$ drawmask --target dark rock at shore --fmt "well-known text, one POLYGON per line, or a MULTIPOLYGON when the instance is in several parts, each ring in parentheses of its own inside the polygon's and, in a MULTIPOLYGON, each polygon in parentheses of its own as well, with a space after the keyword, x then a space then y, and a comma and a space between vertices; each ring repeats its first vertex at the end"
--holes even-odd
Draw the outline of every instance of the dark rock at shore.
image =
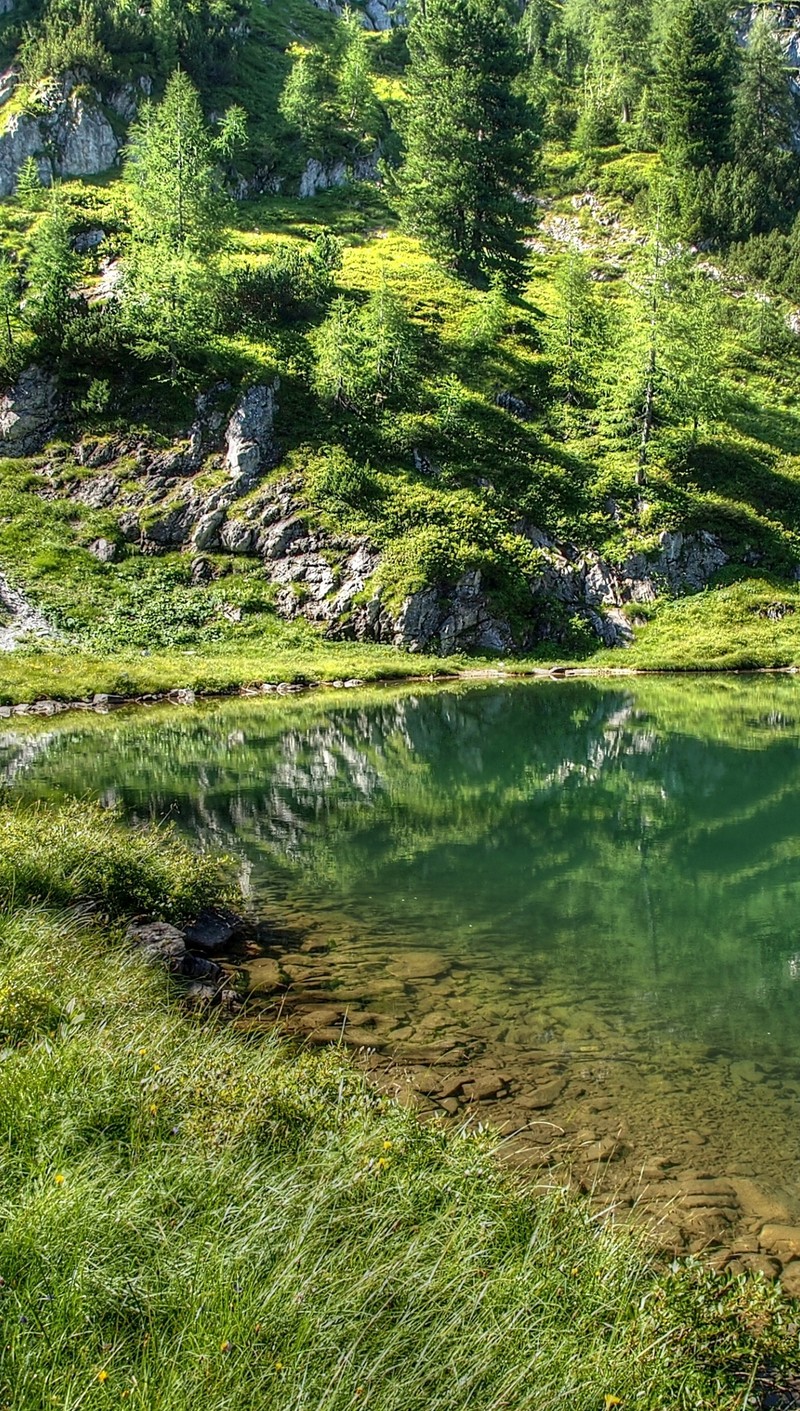
POLYGON ((224 973, 216 963, 200 956, 193 955, 188 949, 184 933, 170 923, 154 921, 134 921, 128 926, 126 934, 129 941, 138 948, 148 962, 163 966, 173 975, 195 980, 221 981, 224 973))
POLYGON ((201 913, 197 920, 185 928, 185 940, 190 947, 198 949, 205 953, 213 954, 225 948, 233 939, 242 926, 242 919, 233 912, 220 909, 210 909, 201 913))

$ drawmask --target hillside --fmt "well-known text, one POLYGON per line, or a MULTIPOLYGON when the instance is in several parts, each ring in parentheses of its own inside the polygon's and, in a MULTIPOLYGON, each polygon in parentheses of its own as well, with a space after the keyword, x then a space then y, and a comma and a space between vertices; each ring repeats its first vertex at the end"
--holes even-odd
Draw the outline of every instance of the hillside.
MULTIPOLYGON (((403 14, 372 3, 341 15, 310 0, 98 7, 14 3, 2 19, 7 68, 0 111, 0 296, 5 394, 0 405, 0 645, 19 656, 4 698, 17 700, 29 650, 134 659, 143 652, 223 654, 318 651, 319 636, 417 652, 672 666, 791 664, 799 659, 797 567, 800 562, 800 352, 791 303, 794 207, 769 212, 739 157, 697 168, 688 198, 666 104, 647 97, 647 63, 658 72, 673 41, 654 30, 637 97, 601 122, 582 90, 579 53, 566 76, 549 54, 555 10, 532 4, 523 19, 527 55, 509 89, 509 124, 525 138, 528 188, 506 191, 503 219, 515 238, 463 265, 420 225, 425 193, 413 187, 415 82, 403 14), (191 139, 194 165, 179 190, 170 153, 191 139), (722 232, 719 211, 743 211, 751 206, 722 232)), ((767 6, 783 68, 778 77, 795 123, 791 15, 767 6)), ((758 33, 754 12, 739 11, 724 31, 745 65, 758 33)), ((797 161, 776 128, 772 149, 790 195, 797 161)), ((749 74, 745 66, 732 98, 732 150, 749 74)))

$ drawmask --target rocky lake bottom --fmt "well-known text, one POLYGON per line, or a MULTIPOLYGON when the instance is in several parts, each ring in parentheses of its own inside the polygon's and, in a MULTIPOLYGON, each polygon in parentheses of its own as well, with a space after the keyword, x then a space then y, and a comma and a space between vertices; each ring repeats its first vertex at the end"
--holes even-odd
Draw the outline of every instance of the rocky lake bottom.
POLYGON ((249 995, 239 1025, 277 1022, 303 1042, 345 1044, 384 1089, 434 1117, 494 1128, 503 1156, 537 1183, 572 1181, 610 1218, 645 1220, 665 1249, 708 1253, 719 1266, 757 1270, 800 1293, 800 693, 792 678, 734 677, 387 688, 329 696, 121 712, 100 721, 17 722, 0 736, 0 779, 22 798, 91 796, 120 807, 131 820, 170 818, 190 837, 231 854, 254 921, 250 938, 227 956, 249 995))

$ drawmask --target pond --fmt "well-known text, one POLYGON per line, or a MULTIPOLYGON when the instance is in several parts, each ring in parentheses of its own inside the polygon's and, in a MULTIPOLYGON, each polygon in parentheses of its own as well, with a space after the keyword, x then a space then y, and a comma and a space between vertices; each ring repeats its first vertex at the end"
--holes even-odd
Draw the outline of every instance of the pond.
POLYGON ((388 688, 126 711, 104 717, 14 722, 0 734, 0 777, 23 797, 89 795, 120 806, 132 818, 170 818, 189 836, 233 855, 244 890, 264 924, 263 955, 239 956, 255 993, 252 1013, 274 1014, 312 1041, 347 1041, 398 1095, 462 1119, 489 1121, 505 1135, 508 1158, 537 1172, 570 1170, 597 1201, 655 1211, 677 1246, 699 1248, 715 1240, 755 1257, 759 1225, 800 1223, 800 689, 791 676, 550 681, 388 688))

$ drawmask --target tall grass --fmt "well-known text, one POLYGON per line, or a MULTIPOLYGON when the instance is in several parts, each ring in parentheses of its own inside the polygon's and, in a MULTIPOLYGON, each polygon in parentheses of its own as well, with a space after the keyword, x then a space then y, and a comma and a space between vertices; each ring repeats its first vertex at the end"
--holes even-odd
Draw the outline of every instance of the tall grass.
POLYGON ((142 829, 127 828, 113 812, 81 800, 60 805, 3 806, 0 799, 0 904, 23 905, 36 898, 58 907, 82 904, 112 916, 142 912, 154 918, 188 922, 205 906, 224 899, 226 888, 224 860, 190 850, 169 827, 142 829))
MULTIPOLYGON (((6 880, 0 937, 0 1405, 23 1411, 129 1406, 146 1411, 343 1411, 362 1406, 378 1411, 606 1411, 610 1408, 738 1407, 757 1364, 790 1356, 795 1343, 774 1290, 742 1282, 722 1287, 695 1266, 659 1270, 636 1238, 598 1223, 565 1194, 536 1195, 501 1172, 489 1133, 457 1134, 379 1097, 338 1051, 297 1054, 273 1036, 190 1019, 177 1006, 167 978, 99 930, 40 903, 12 910, 6 880)), ((29 891, 69 892, 85 900, 105 822, 91 813, 54 870, 44 843, 35 857, 25 828, 65 847, 69 815, 10 813, 4 822, 21 842, 29 891)), ((132 839, 128 879, 99 872, 98 904, 117 912, 139 905, 154 857, 139 837, 132 839)), ((169 844, 161 896, 183 881, 169 844)))

